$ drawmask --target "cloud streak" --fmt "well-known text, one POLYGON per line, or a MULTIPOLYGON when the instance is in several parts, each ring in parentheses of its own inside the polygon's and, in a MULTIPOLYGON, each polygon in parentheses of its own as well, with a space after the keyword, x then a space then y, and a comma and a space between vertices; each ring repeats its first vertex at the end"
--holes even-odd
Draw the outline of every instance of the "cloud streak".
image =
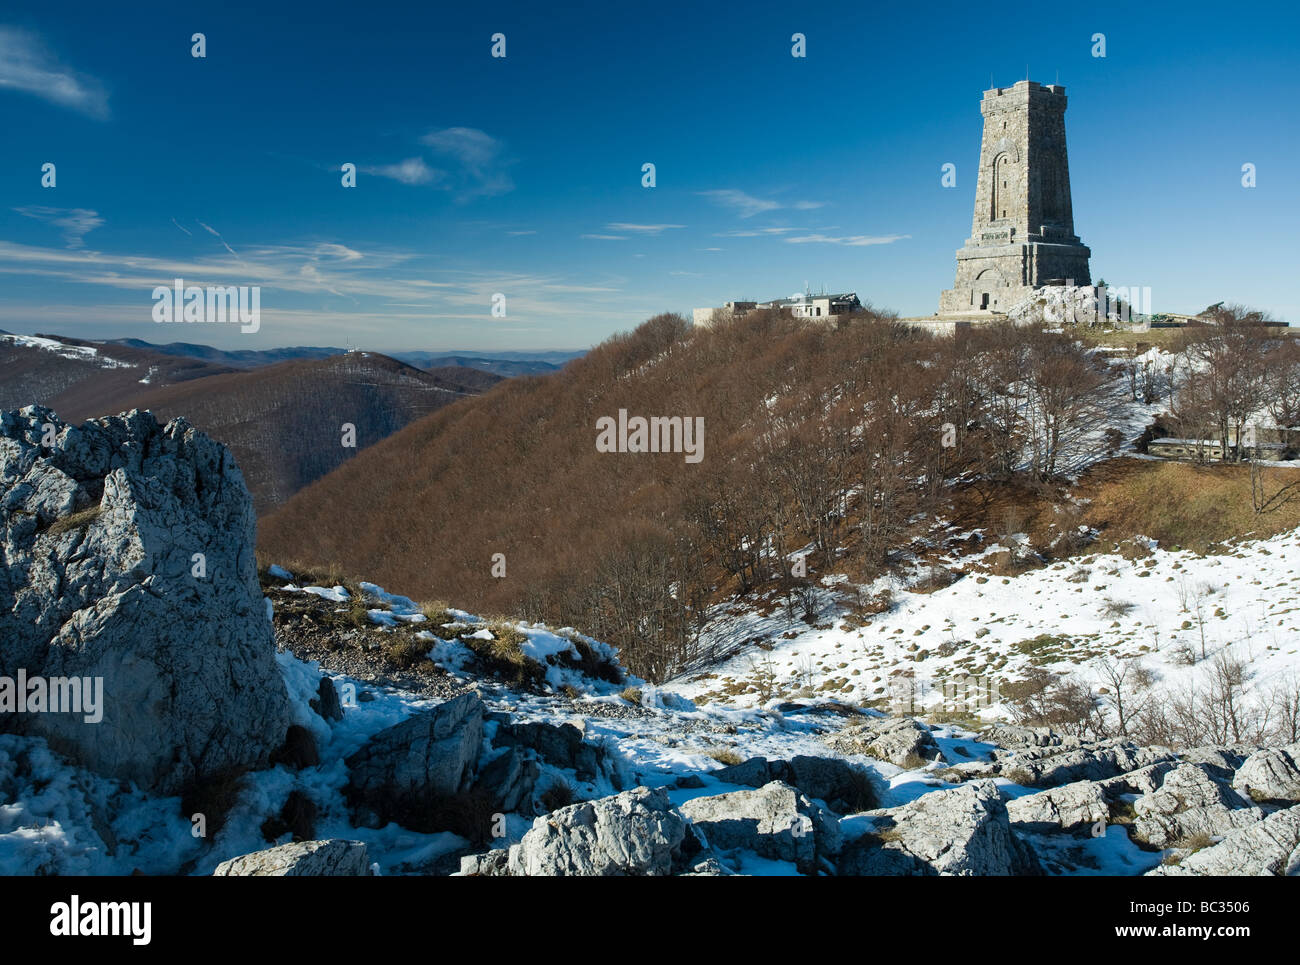
POLYGON ((823 206, 823 202, 809 201, 805 200, 787 204, 782 202, 757 197, 736 189, 719 189, 697 192, 701 196, 706 198, 715 204, 733 210, 742 218, 748 218, 756 215, 783 209, 800 210, 812 210, 823 206))
POLYGON ((109 116, 108 97, 103 85, 96 79, 77 72, 61 64, 35 34, 14 27, 0 26, 0 91, 9 90, 27 93, 98 119, 105 119, 109 116))
POLYGON ((51 225, 62 231, 66 245, 71 249, 84 247, 84 235, 106 223, 94 210, 77 208, 73 209, 66 209, 43 206, 25 206, 13 209, 16 213, 51 225))
POLYGON ((623 223, 609 223, 605 227, 611 231, 631 233, 639 235, 658 235, 667 230, 684 228, 686 225, 674 224, 645 224, 623 223))
POLYGON ((785 242, 793 244, 829 244, 855 247, 891 244, 899 240, 910 239, 911 235, 905 234, 878 236, 865 236, 861 235, 837 237, 814 233, 814 234, 784 238, 785 242))

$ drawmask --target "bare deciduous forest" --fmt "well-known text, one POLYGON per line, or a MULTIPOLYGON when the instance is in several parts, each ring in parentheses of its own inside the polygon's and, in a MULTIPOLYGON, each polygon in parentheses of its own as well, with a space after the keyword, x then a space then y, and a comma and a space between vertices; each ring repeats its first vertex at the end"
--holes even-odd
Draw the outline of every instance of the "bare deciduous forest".
MULTIPOLYGON (((791 594, 833 569, 864 581, 896 564, 939 514, 992 530, 1052 516, 1056 535, 1043 553, 1068 554, 1083 518, 1066 497, 1061 475, 1128 441, 1105 432, 1107 406, 1123 391, 1169 396, 1174 417, 1227 427, 1268 396, 1267 386, 1297 383, 1295 345, 1243 316, 1186 332, 1179 358, 1207 358, 1211 374, 1131 368, 1128 382, 1070 334, 1003 324, 978 327, 949 338, 931 336, 871 309, 819 327, 777 312, 758 312, 698 330, 678 315, 662 315, 605 342, 555 375, 514 379, 414 423, 307 488, 262 522, 259 549, 267 561, 366 578, 409 596, 579 628, 620 647, 631 670, 661 680, 696 659, 697 635, 709 603, 772 589, 791 594), (631 415, 704 417, 704 459, 689 465, 680 453, 600 453, 595 449, 596 421, 624 409, 631 415), (492 556, 505 554, 506 577, 492 576, 492 556), (807 577, 791 575, 798 554, 806 554, 807 577)), ((1114 520, 1119 534, 1132 497, 1166 465, 1131 461, 1123 492, 1098 491, 1102 530, 1114 520)), ((1200 490, 1226 482, 1210 474, 1183 482, 1200 490)), ((1158 534, 1161 521, 1142 509, 1143 529, 1158 534)), ((1295 421, 1284 399, 1278 414, 1295 421)))

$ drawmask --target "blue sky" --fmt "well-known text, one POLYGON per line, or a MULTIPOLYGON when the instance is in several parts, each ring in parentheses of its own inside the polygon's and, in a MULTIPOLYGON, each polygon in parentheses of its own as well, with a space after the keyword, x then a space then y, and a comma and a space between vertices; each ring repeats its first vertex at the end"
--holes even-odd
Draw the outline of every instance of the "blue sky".
POLYGON ((1093 275, 1116 285, 1150 286, 1154 310, 1193 311, 1219 300, 1240 301, 1300 321, 1296 284, 1300 75, 1294 51, 1300 16, 1291 5, 968 4, 876 5, 862 3, 444 4, 77 4, 12 2, 0 14, 0 329, 199 342, 244 348, 327 343, 386 350, 585 348, 660 311, 791 294, 804 286, 849 291, 907 315, 933 313, 970 228, 984 89, 1025 78, 1065 85, 1076 230, 1093 251, 1093 275), (194 285, 260 285, 262 322, 256 335, 231 326, 153 323, 151 290, 178 277, 194 285), (342 163, 358 166, 357 188, 340 186, 342 163), (941 166, 957 165, 957 187, 941 188, 941 166), (493 33, 506 34, 506 58, 490 57, 493 33), (206 34, 206 58, 191 57, 192 33, 206 34), (807 58, 791 57, 793 33, 807 36, 807 58), (57 186, 41 187, 43 163, 56 163, 57 186), (644 162, 656 164, 657 186, 641 187, 644 162), (1242 187, 1242 164, 1256 165, 1257 187, 1242 187), (506 295, 506 317, 491 316, 492 294, 506 295), (1091 56, 1096 32, 1106 35, 1106 58, 1091 56))

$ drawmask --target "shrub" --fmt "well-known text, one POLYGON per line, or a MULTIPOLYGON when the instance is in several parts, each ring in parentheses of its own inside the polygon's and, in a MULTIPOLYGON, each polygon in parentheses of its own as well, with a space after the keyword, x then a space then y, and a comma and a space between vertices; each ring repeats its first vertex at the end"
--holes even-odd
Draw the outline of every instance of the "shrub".
POLYGON ((396 640, 387 646, 385 652, 389 661, 399 668, 409 670, 421 665, 425 662, 431 646, 428 641, 417 639, 413 636, 408 636, 396 640))
POLYGON ((1135 608, 1135 604, 1125 601, 1120 601, 1109 598, 1105 598, 1102 610, 1102 616, 1107 619, 1115 620, 1124 617, 1135 608))
POLYGON ((545 678, 546 668, 525 654, 521 645, 528 639, 511 625, 503 621, 494 620, 488 622, 486 628, 493 634, 493 639, 487 640, 469 633, 464 634, 458 639, 473 652, 484 670, 501 678, 514 687, 538 687, 545 678))
POLYGON ((629 687, 622 691, 620 696, 626 701, 637 706, 641 706, 642 700, 642 694, 640 689, 636 687, 629 687))
POLYGON ((592 679, 603 680, 610 683, 623 683, 624 673, 616 660, 598 652, 585 640, 576 636, 568 636, 578 654, 576 659, 570 656, 571 660, 582 674, 592 679))
POLYGON ((572 787, 562 779, 558 779, 541 794, 540 799, 547 813, 555 811, 571 804, 574 799, 574 793, 572 787))

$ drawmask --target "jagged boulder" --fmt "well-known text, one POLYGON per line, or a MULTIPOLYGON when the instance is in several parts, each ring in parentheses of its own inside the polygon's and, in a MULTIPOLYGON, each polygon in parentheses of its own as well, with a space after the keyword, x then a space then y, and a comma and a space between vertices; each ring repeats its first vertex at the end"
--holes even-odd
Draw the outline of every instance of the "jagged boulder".
POLYGON ((372 825, 392 820, 414 830, 443 830, 436 826, 438 809, 447 799, 467 789, 472 781, 483 735, 484 706, 478 695, 466 692, 430 710, 416 714, 374 735, 367 744, 346 759, 350 780, 344 791, 360 823, 372 825))
POLYGON ((343 719, 343 708, 336 688, 330 677, 322 676, 319 681, 317 697, 310 700, 309 704, 314 711, 326 721, 335 722, 343 719))
POLYGON ((220 863, 212 874, 215 876, 368 876, 372 873, 366 845, 362 842, 339 839, 326 839, 292 843, 248 854, 220 863))
MULTIPOLYGON (((639 787, 613 796, 572 805, 538 818, 519 844, 509 848, 506 870, 512 875, 544 876, 565 875, 588 876, 663 876, 671 874, 687 834, 687 821, 672 807, 664 790, 639 787)), ((495 866, 500 858, 484 859, 495 866)))
POLYGON ((495 849, 485 852, 466 855, 461 858, 458 876, 510 876, 509 863, 509 849, 495 849))
POLYGON ((510 747, 483 766, 475 782, 475 787, 486 793, 497 810, 503 813, 532 813, 532 796, 540 775, 540 769, 537 763, 517 747, 510 747))
POLYGON ((1034 874, 1041 872, 1036 858, 1012 831, 1006 808, 994 781, 982 781, 950 789, 931 792, 904 806, 880 812, 875 829, 845 848, 839 867, 839 875, 923 875, 1000 876, 1034 874))
POLYGON ((1008 800, 1006 806, 1009 820, 1016 830, 1039 833, 1059 831, 1074 832, 1090 828, 1100 822, 1108 821, 1110 812, 1100 785, 1092 782, 1082 781, 1008 800))
POLYGON ((935 760, 944 760, 940 750, 929 729, 924 725, 909 717, 888 717, 863 720, 853 724, 826 738, 826 743, 834 749, 844 754, 859 754, 887 761, 900 767, 913 768, 935 760))
POLYGON ((599 772, 604 750, 598 745, 583 740, 583 732, 570 723, 555 725, 539 722, 501 723, 493 739, 496 747, 519 747, 531 749, 544 761, 560 768, 574 770, 579 780, 593 781, 599 772))
POLYGON ((819 856, 836 854, 840 847, 838 823, 834 817, 825 813, 790 785, 775 781, 757 789, 691 799, 679 807, 711 849, 724 852, 741 850, 774 860, 792 862, 803 874, 816 874, 819 856))
POLYGON ((0 728, 46 737, 50 746, 95 771, 166 794, 263 762, 284 741, 290 718, 288 693, 276 664, 272 631, 258 583, 254 553, 255 520, 250 495, 230 451, 178 418, 161 427, 151 413, 137 411, 69 426, 48 409, 34 406, 0 414, 0 677, 69 678, 102 682, 102 719, 90 724, 83 713, 0 713, 0 728))
POLYGON ((1252 805, 1224 781, 1214 777, 1202 766, 1182 763, 1169 773, 1158 790, 1138 798, 1134 803, 1135 818, 1133 828, 1138 839, 1150 845, 1162 848, 1184 846, 1198 839, 1227 834, 1233 831, 1259 822, 1264 816, 1261 809, 1252 805))
POLYGON ((1300 742, 1285 747, 1259 750, 1244 761, 1233 777, 1233 788, 1254 801, 1282 802, 1300 802, 1300 742))

